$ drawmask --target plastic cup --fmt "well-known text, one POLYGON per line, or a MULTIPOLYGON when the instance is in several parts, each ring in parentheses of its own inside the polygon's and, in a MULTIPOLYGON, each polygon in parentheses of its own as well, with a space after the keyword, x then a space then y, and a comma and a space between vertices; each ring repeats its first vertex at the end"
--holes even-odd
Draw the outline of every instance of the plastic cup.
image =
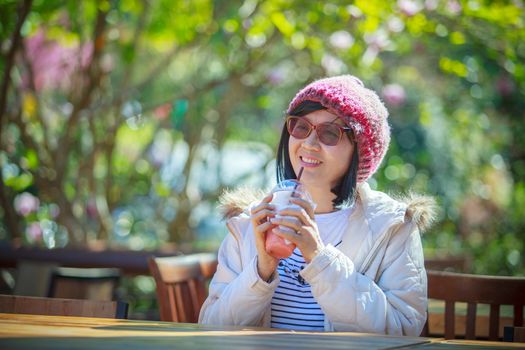
MULTIPOLYGON (((272 191, 273 197, 271 202, 275 207, 277 211, 281 210, 291 204, 289 200, 293 197, 297 197, 305 199, 313 203, 311 198, 302 185, 296 180, 285 180, 278 184, 272 191)), ((274 228, 279 227, 280 230, 285 231, 294 232, 292 229, 284 226, 279 226, 275 225, 267 231, 265 245, 266 252, 273 257, 281 259, 288 258, 295 249, 296 245, 289 241, 279 236, 273 232, 274 228)), ((276 219, 281 216, 276 215, 276 219)))

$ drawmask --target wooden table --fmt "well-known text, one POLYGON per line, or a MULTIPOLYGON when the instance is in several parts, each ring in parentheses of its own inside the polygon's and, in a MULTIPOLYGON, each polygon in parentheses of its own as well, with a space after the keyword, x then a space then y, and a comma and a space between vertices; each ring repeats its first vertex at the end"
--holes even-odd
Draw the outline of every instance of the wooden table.
POLYGON ((412 346, 407 347, 407 349, 412 350, 500 350, 507 349, 511 350, 518 349, 525 349, 525 343, 519 343, 499 342, 487 341, 465 340, 453 340, 435 339, 429 343, 425 344, 420 344, 412 346))
POLYGON ((445 341, 427 338, 386 336, 357 333, 324 333, 284 331, 247 327, 222 327, 193 324, 182 324, 162 322, 73 317, 9 314, 0 314, 0 349, 94 349, 98 350, 109 349, 121 349, 125 350, 142 349, 150 350, 165 349, 224 349, 228 350, 245 349, 364 349, 368 350, 381 349, 421 349, 425 350, 442 349, 504 349, 518 344, 504 343, 487 343, 488 347, 478 346, 480 342, 445 341))

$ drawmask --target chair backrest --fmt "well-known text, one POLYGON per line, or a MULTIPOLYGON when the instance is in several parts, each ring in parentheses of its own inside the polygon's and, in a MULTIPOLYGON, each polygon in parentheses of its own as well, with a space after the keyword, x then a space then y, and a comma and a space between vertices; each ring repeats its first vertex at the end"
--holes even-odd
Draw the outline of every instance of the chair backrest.
POLYGON ((113 268, 82 268, 60 267, 56 263, 50 262, 19 260, 17 264, 16 282, 12 294, 21 296, 52 297, 70 299, 81 299, 110 301, 116 299, 115 295, 120 279, 120 273, 119 269, 113 268))
POLYGON ((207 289, 206 280, 212 277, 216 269, 217 264, 217 260, 214 254, 206 254, 201 254, 185 255, 170 257, 151 257, 149 260, 150 271, 155 280, 161 321, 181 322, 188 323, 197 323, 200 309, 207 295, 207 289))
POLYGON ((51 274, 49 291, 47 296, 51 297, 71 299, 82 299, 106 301, 110 301, 115 299, 115 292, 118 286, 120 278, 120 273, 118 269, 112 268, 85 268, 55 267, 51 274))
POLYGON ((0 295, 0 313, 7 313, 32 314, 44 315, 63 316, 95 317, 108 318, 126 319, 128 311, 128 304, 121 301, 100 301, 73 299, 52 298, 19 296, 15 295, 0 295))
POLYGON ((51 276, 53 272, 58 266, 56 263, 50 262, 23 260, 18 260, 17 265, 14 289, 12 294, 23 296, 44 297, 49 296, 48 294, 50 286, 51 276))
MULTIPOLYGON (((500 324, 500 305, 511 305, 513 309, 512 326, 523 326, 523 308, 525 304, 525 278, 515 277, 506 277, 466 274, 427 270, 428 280, 428 298, 445 301, 444 324, 444 337, 449 340, 456 337, 456 316, 455 302, 467 303, 467 311, 465 321, 465 339, 483 339, 487 336, 481 336, 476 330, 476 321, 480 321, 482 317, 477 317, 477 304, 490 304, 488 320, 488 340, 497 340, 501 338, 500 333, 504 325, 500 324)), ((432 335, 432 329, 427 329, 427 335, 432 335)))

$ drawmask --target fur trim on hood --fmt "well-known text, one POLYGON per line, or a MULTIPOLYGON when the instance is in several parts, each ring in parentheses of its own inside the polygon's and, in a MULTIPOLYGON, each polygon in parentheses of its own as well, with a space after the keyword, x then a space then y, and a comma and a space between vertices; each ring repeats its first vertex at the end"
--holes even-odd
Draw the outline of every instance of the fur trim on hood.
POLYGON ((398 200, 407 204, 407 209, 406 213, 417 225, 421 233, 428 231, 432 226, 436 218, 438 209, 435 199, 433 197, 412 193, 398 200))
POLYGON ((219 198, 219 210, 224 220, 237 216, 249 208, 250 206, 264 198, 268 192, 261 190, 257 190, 247 187, 241 187, 234 190, 225 189, 219 198))
MULTIPOLYGON (((219 198, 219 208, 224 220, 237 216, 246 211, 253 205, 262 199, 269 191, 257 190, 246 187, 242 187, 235 190, 225 190, 219 198)), ((420 195, 411 192, 409 195, 395 199, 398 201, 407 204, 406 215, 412 219, 417 225, 421 233, 430 229, 434 221, 437 214, 437 206, 433 197, 420 195)))

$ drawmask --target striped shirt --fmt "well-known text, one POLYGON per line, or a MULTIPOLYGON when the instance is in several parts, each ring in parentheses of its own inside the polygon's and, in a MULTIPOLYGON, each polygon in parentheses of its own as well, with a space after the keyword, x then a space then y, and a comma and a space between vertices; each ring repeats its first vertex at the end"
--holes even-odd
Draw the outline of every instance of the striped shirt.
MULTIPOLYGON (((298 330, 305 330, 324 331, 324 313, 312 294, 310 285, 298 273, 307 265, 299 249, 297 247, 290 257, 285 259, 281 259, 278 265, 277 271, 280 277, 280 282, 274 293, 271 303, 271 327, 298 330)), ((341 238, 347 226, 351 208, 347 208, 335 212, 315 215, 315 217, 324 245, 331 244, 336 247, 342 243, 341 238)))

